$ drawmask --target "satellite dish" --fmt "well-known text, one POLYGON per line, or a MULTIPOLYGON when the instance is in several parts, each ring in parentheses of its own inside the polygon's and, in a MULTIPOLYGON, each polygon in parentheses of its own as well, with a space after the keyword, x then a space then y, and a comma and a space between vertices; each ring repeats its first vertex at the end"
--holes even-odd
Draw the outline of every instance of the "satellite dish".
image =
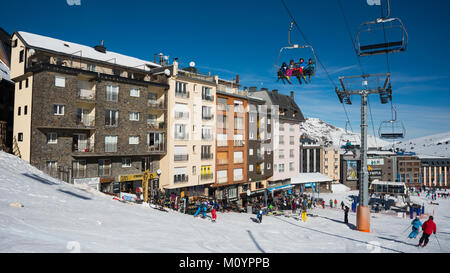
POLYGON ((35 54, 35 50, 34 49, 30 49, 29 52, 30 57, 31 56, 35 54))
POLYGON ((165 69, 164 72, 165 75, 169 77, 171 74, 170 70, 169 69, 165 69))
POLYGON ((190 67, 195 67, 196 63, 195 65, 195 62, 191 61, 189 64, 190 67))

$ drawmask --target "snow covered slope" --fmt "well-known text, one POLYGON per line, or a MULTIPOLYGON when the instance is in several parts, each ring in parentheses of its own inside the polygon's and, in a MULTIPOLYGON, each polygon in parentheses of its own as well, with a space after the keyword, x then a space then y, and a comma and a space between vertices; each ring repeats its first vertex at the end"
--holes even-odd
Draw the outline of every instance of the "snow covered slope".
POLYGON ((415 152, 417 155, 435 157, 450 157, 450 132, 428 136, 399 142, 395 144, 395 148, 399 148, 408 152, 415 152))
MULTIPOLYGON (((364 233, 353 230, 356 217, 354 213, 349 214, 350 225, 343 224, 343 213, 340 209, 316 208, 309 211, 308 222, 304 223, 293 218, 281 216, 264 216, 261 225, 250 220, 256 215, 233 213, 217 213, 217 223, 172 211, 162 212, 142 205, 128 204, 115 201, 111 197, 87 188, 78 188, 50 177, 15 156, 0 152, 0 252, 167 252, 184 253, 195 252, 206 253, 215 252, 222 253, 307 252, 321 253, 332 252, 450 252, 450 200, 438 200, 439 206, 426 206, 426 212, 433 211, 438 227, 438 235, 442 250, 433 237, 426 249, 419 249, 415 246, 418 240, 407 240, 405 228, 409 226, 410 219, 380 214, 371 215, 371 233, 364 233), (10 205, 19 202, 23 207, 10 205)), ((344 192, 333 194, 320 194, 325 200, 334 199, 350 204, 350 196, 357 192, 344 192)))
MULTIPOLYGON (((347 134, 344 129, 331 125, 317 118, 306 118, 306 121, 300 125, 301 132, 305 134, 310 138, 323 142, 332 142, 334 146, 339 146, 340 144, 341 137, 344 138, 350 134, 354 134, 354 136, 349 139, 355 144, 360 144, 360 133, 356 133, 350 132, 347 134), (353 141, 350 139, 356 139, 353 141)), ((369 135, 368 138, 368 143, 369 147, 382 147, 387 145, 390 143, 383 140, 377 138, 373 136, 369 135)), ((345 144, 345 139, 343 144, 341 145, 345 144)))

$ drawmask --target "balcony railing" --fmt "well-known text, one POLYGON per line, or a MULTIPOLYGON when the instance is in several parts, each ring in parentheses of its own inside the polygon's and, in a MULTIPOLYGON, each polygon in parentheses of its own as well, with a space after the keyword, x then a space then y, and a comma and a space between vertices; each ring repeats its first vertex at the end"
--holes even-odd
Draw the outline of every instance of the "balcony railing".
POLYGON ((213 138, 212 134, 202 134, 202 140, 213 140, 213 138))
POLYGON ((89 142, 85 143, 73 143, 72 148, 72 152, 79 153, 90 153, 94 152, 94 145, 90 145, 92 144, 89 142))
POLYGON ((147 104, 150 109, 158 109, 162 110, 166 108, 165 107, 164 101, 160 100, 161 101, 153 100, 148 100, 147 104))
POLYGON ((245 145, 245 141, 241 140, 234 140, 234 146, 237 147, 241 147, 245 145))
POLYGON ((201 180, 212 180, 214 176, 212 173, 210 174, 201 174, 201 180))
POLYGON ((181 98, 188 98, 190 97, 190 93, 188 92, 180 92, 176 91, 175 94, 176 97, 181 98))
POLYGON ((88 100, 95 100, 95 91, 90 90, 86 89, 79 89, 78 92, 77 96, 79 99, 88 100))
POLYGON ((185 154, 187 155, 175 154, 174 157, 174 161, 188 161, 189 159, 189 155, 185 154))
POLYGON ((175 139, 178 140, 189 140, 189 134, 187 133, 183 134, 179 134, 175 133, 175 139))
POLYGON ((147 151, 150 152, 166 152, 165 145, 162 143, 158 144, 152 145, 147 145, 147 151))
POLYGON ((86 117, 82 117, 78 116, 75 119, 75 123, 77 126, 94 127, 95 125, 95 118, 86 117))
POLYGON ((202 99, 206 101, 214 101, 214 96, 208 95, 202 95, 202 99))
POLYGON ((164 122, 160 122, 158 123, 157 121, 148 119, 147 122, 147 126, 152 129, 166 129, 165 123, 164 122))
POLYGON ((177 183, 187 182, 189 181, 188 176, 189 175, 185 175, 181 176, 174 176, 174 182, 177 183))
POLYGON ((209 160, 213 159, 213 153, 208 153, 210 154, 201 154, 201 159, 204 160, 209 160))
POLYGON ((175 112, 175 118, 178 119, 189 119, 189 113, 187 112, 175 112))
POLYGON ((205 120, 210 120, 214 119, 214 115, 210 115, 208 116, 202 116, 202 119, 205 120))

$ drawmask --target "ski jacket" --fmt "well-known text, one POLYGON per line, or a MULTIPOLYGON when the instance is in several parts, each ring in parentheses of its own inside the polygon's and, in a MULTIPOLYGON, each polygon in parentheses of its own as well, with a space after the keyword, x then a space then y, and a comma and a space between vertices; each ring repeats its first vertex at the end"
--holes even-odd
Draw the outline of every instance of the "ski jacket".
POLYGON ((419 220, 413 220, 411 224, 412 224, 414 228, 418 230, 422 225, 421 221, 419 220))
POLYGON ((435 235, 436 231, 436 224, 430 219, 423 223, 422 228, 423 232, 429 235, 431 235, 433 232, 435 235))

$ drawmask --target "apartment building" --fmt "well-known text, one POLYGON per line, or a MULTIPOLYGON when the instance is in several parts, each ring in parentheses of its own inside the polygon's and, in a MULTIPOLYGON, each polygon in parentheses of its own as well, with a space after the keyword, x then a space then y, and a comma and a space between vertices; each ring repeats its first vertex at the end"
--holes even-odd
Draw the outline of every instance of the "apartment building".
POLYGON ((166 194, 171 193, 181 196, 203 196, 207 197, 213 194, 209 187, 215 182, 215 155, 216 113, 216 93, 217 77, 201 74, 193 67, 181 69, 176 59, 172 65, 160 69, 162 73, 167 69, 171 72, 168 81, 170 87, 167 93, 168 125, 167 131, 168 135, 167 142, 168 147, 167 156, 161 160, 161 167, 160 186, 166 194))
POLYGON ((242 185, 247 182, 248 164, 247 160, 248 154, 248 143, 247 139, 248 131, 248 100, 245 93, 239 90, 239 83, 218 79, 217 92, 217 116, 216 151, 217 155, 216 164, 216 178, 213 186, 215 189, 215 195, 218 200, 226 200, 238 206, 241 206, 239 195, 242 190, 242 185))
POLYGON ((13 145, 13 131, 14 109, 14 82, 10 78, 10 66, 11 44, 11 35, 5 31, 0 27, 0 150, 8 151, 12 151, 13 145))
POLYGON ((263 99, 248 95, 247 97, 249 106, 248 113, 247 154, 248 170, 247 174, 248 180, 247 185, 243 186, 240 194, 243 200, 247 200, 247 191, 249 189, 250 197, 263 196, 268 184, 268 179, 273 176, 273 153, 270 147, 271 124, 266 123, 271 117, 268 113, 267 105, 263 99))
POLYGON ((299 165, 300 145, 299 141, 300 131, 300 123, 305 121, 304 117, 300 109, 294 99, 294 93, 291 91, 290 95, 279 94, 277 90, 270 91, 264 88, 259 91, 251 87, 249 95, 261 98, 265 101, 271 115, 271 119, 267 119, 267 123, 271 125, 272 129, 272 133, 268 137, 271 141, 268 147, 273 153, 273 176, 269 180, 269 187, 281 186, 289 184, 291 178, 297 176, 299 172, 299 165))
POLYGON ((375 180, 384 181, 392 181, 390 182, 396 181, 397 173, 397 158, 395 153, 388 151, 370 150, 366 153, 368 157, 367 162, 369 178, 369 183, 375 180))
POLYGON ((300 149, 299 172, 302 173, 317 173, 321 172, 323 164, 322 160, 323 156, 323 149, 322 145, 315 140, 312 139, 303 134, 300 138, 299 143, 300 141, 300 149))
MULTIPOLYGON (((420 156, 420 167, 421 171, 419 179, 420 184, 426 187, 440 188, 444 188, 448 189, 450 185, 450 158, 440 157, 434 157, 420 156)), ((415 174, 414 171, 411 175, 410 173, 409 176, 415 178, 415 174)), ((405 165, 407 173, 409 168, 412 166, 405 165)), ((417 165, 416 162, 412 162, 414 169, 417 165)))
POLYGON ((67 181, 96 180, 103 191, 112 193, 114 183, 118 183, 122 191, 135 192, 136 187, 140 186, 141 175, 144 170, 155 172, 160 168, 160 160, 166 153, 167 90, 170 89, 165 76, 151 74, 151 69, 158 68, 158 64, 108 51, 103 44, 91 47, 35 34, 20 31, 14 33, 12 39, 11 78, 15 83, 14 132, 22 158, 38 168, 67 181))
POLYGON ((330 146, 324 146, 322 150, 321 151, 321 173, 328 176, 328 177, 332 179, 334 183, 336 183, 340 182, 340 156, 339 149, 338 147, 330 146))

